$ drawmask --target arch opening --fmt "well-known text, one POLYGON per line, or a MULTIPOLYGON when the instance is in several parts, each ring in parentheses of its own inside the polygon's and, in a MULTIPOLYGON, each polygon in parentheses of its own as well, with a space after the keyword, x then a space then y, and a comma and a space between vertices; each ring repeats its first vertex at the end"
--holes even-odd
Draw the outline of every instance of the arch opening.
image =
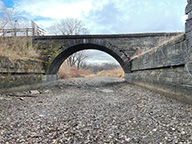
POLYGON ((83 50, 75 53, 67 58, 62 64, 57 74, 58 79, 62 79, 78 77, 91 77, 102 76, 115 77, 124 78, 124 72, 121 66, 120 65, 113 57, 106 53, 98 50, 94 50, 93 49, 89 50, 83 50))
POLYGON ((65 49, 53 60, 48 69, 47 74, 50 75, 56 75, 59 70, 60 67, 65 60, 71 55, 77 52, 84 50, 98 50, 106 53, 113 57, 120 65, 126 74, 130 72, 130 68, 128 62, 129 59, 127 57, 125 60, 125 56, 121 55, 123 54, 117 51, 117 50, 115 51, 114 49, 108 48, 104 46, 96 44, 77 44, 79 45, 72 46, 65 49))

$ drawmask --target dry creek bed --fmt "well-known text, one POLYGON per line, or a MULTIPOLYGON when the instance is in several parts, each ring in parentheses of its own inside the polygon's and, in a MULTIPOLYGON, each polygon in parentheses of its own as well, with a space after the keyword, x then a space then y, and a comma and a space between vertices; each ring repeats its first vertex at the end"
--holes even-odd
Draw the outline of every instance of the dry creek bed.
POLYGON ((116 143, 121 143, 162 144, 169 143, 188 144, 192 143, 192 105, 182 103, 146 89, 133 85, 128 84, 122 79, 106 77, 96 77, 92 78, 78 78, 68 79, 60 81, 58 85, 41 89, 22 92, 18 92, 0 95, 0 143, 24 143, 28 144, 41 143, 62 143, 70 144, 89 143, 93 144, 116 143))

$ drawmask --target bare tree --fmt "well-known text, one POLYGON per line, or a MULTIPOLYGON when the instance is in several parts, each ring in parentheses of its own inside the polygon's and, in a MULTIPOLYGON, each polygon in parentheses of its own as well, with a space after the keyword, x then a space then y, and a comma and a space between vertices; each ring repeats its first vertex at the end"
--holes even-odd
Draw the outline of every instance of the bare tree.
POLYGON ((1 0, 0 1, 0 29, 6 29, 4 28, 12 29, 20 27, 28 27, 29 25, 28 21, 27 23, 27 18, 22 16, 16 9, 12 8, 7 8, 1 0))
POLYGON ((9 14, 5 6, 1 0, 0 1, 0 29, 2 29, 8 24, 9 20, 9 14))
POLYGON ((96 73, 100 71, 107 70, 113 70, 118 68, 122 68, 121 67, 119 64, 115 63, 103 63, 99 65, 97 64, 87 64, 86 66, 86 70, 87 68, 90 72, 95 73, 96 73))
POLYGON ((60 31, 58 28, 57 24, 53 25, 48 28, 49 33, 55 35, 60 35, 61 32, 60 31))
MULTIPOLYGON (((52 34, 57 35, 75 35, 84 34, 88 33, 88 31, 83 22, 80 20, 73 18, 65 18, 67 19, 63 19, 59 22, 53 25, 49 28, 49 32, 52 34)), ((75 53, 72 55, 66 60, 68 65, 70 66, 74 66, 78 69, 82 68, 85 63, 85 59, 89 56, 88 55, 86 51, 82 51, 75 53)))
POLYGON ((88 33, 88 31, 83 22, 82 21, 75 18, 66 18, 61 20, 59 20, 61 21, 53 25, 49 28, 49 30, 51 34, 60 35, 75 35, 84 34, 88 33))
POLYGON ((81 52, 77 52, 70 56, 66 61, 68 65, 72 67, 73 66, 74 66, 78 69, 83 68, 85 64, 85 61, 88 57, 88 55, 86 51, 79 51, 81 52))

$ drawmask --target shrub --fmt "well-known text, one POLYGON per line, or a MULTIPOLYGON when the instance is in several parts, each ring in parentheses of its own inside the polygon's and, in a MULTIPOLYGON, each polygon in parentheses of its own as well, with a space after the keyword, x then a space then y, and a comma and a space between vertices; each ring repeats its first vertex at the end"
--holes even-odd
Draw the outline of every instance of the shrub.
POLYGON ((122 68, 115 68, 117 69, 109 70, 104 70, 97 73, 98 76, 104 76, 115 77, 119 77, 123 78, 124 76, 124 72, 122 68))
POLYGON ((61 79, 67 78, 78 77, 86 77, 92 75, 89 71, 83 70, 82 69, 78 70, 77 68, 69 66, 65 61, 61 66, 58 72, 58 78, 61 79))

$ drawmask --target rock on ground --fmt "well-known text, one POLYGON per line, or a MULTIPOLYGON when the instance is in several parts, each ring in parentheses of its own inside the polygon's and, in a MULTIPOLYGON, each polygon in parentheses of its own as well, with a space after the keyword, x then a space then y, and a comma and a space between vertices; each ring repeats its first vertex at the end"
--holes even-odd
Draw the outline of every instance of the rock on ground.
POLYGON ((97 77, 93 78, 81 78, 62 80, 56 87, 49 87, 36 91, 34 96, 28 96, 31 92, 23 92, 23 94, 0 95, 0 143, 69 143, 93 143, 97 144, 110 143, 156 143, 160 144, 169 143, 192 143, 192 105, 188 105, 169 98, 167 98, 162 95, 137 86, 128 84, 121 79, 105 77, 97 77))

